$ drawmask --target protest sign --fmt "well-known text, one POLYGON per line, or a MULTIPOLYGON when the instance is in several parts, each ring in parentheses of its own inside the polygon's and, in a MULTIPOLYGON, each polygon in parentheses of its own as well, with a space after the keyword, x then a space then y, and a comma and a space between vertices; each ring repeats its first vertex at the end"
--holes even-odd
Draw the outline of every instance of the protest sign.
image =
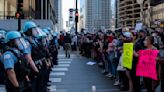
POLYGON ((123 67, 130 69, 132 69, 132 65, 133 55, 133 43, 124 43, 123 48, 123 67))
POLYGON ((141 76, 151 78, 155 80, 157 80, 157 76, 156 63, 156 58, 159 51, 157 50, 142 50, 140 51, 139 52, 139 59, 136 69, 136 74, 137 76, 141 76))

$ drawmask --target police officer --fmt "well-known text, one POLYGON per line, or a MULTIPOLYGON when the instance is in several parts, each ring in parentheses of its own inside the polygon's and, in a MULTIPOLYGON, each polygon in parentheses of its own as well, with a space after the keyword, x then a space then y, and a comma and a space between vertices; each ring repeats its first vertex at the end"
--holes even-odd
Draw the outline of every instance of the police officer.
MULTIPOLYGON (((51 35, 51 32, 48 29, 43 29, 43 32, 45 32, 46 33, 46 36, 43 37, 44 42, 43 43, 45 43, 45 48, 47 52, 47 58, 46 58, 48 62, 49 66, 52 66, 52 58, 51 57, 52 57, 51 51, 50 51, 50 42, 52 37, 51 35)), ((44 34, 44 33, 43 34, 44 34)))
POLYGON ((39 43, 39 38, 43 35, 41 29, 37 27, 37 26, 34 22, 30 21, 29 21, 25 23, 24 26, 23 32, 25 36, 25 39, 28 40, 31 45, 31 50, 32 48, 31 53, 32 59, 34 60, 35 64, 39 70, 39 74, 37 76, 35 73, 31 72, 30 76, 29 76, 31 81, 32 87, 32 92, 44 92, 43 87, 44 89, 43 84, 44 79, 43 76, 44 78, 43 73, 44 75, 43 71, 43 68, 45 68, 44 64, 45 63, 41 62, 45 60, 44 53, 42 52, 43 50, 42 46, 39 43))
POLYGON ((42 89, 43 88, 42 90, 47 90, 46 87, 48 85, 46 85, 49 79, 50 70, 51 66, 50 55, 48 47, 48 43, 49 43, 47 39, 47 35, 48 36, 45 32, 45 29, 43 29, 42 31, 42 35, 43 36, 39 37, 38 41, 40 49, 41 48, 42 48, 41 51, 42 53, 42 57, 44 57, 42 62, 43 64, 43 69, 42 67, 43 75, 42 73, 43 78, 43 82, 42 87, 43 85, 42 89))
POLYGON ((25 60, 24 55, 25 54, 20 51, 26 51, 22 49, 24 49, 28 48, 28 45, 26 44, 24 39, 22 37, 21 39, 21 34, 19 32, 15 31, 11 31, 6 34, 5 40, 9 48, 8 48, 2 56, 2 62, 4 65, 5 70, 6 74, 6 79, 7 77, 6 81, 5 86, 6 84, 6 91, 9 92, 25 92, 26 86, 25 81, 29 81, 28 78, 28 70, 27 66, 28 60, 25 60))
MULTIPOLYGON (((0 30, 0 58, 6 49, 5 42, 4 41, 5 37, 5 33, 7 33, 3 30, 0 30)), ((5 76, 4 68, 3 65, 1 61, 1 58, 0 60, 0 84, 4 84, 5 76)))
POLYGON ((57 58, 58 54, 58 47, 59 49, 58 45, 59 47, 58 42, 57 34, 54 34, 53 37, 52 41, 53 49, 52 47, 53 51, 53 63, 54 65, 58 65, 58 56, 57 58))

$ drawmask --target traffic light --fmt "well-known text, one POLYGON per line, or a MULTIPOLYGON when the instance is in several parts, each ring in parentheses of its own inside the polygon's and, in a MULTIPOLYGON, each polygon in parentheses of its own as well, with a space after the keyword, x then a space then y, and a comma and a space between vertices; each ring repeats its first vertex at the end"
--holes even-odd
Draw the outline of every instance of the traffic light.
POLYGON ((75 10, 71 8, 69 11, 70 12, 69 19, 71 21, 73 21, 73 12, 75 10))
POLYGON ((17 12, 22 12, 23 10, 23 0, 17 0, 17 12))
POLYGON ((21 15, 18 11, 17 13, 16 11, 15 16, 17 19, 20 18, 21 15))
POLYGON ((75 16, 75 22, 78 22, 78 18, 79 14, 78 11, 76 11, 75 16))

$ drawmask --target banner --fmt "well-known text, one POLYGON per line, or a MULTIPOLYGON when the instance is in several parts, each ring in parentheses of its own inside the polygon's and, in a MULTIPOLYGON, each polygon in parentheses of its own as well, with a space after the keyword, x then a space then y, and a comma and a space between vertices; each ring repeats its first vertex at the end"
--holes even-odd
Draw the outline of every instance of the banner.
POLYGON ((132 69, 133 53, 133 43, 124 43, 123 48, 123 67, 130 69, 132 69))
POLYGON ((157 50, 143 50, 139 51, 139 59, 136 69, 136 74, 137 76, 141 76, 151 78, 155 80, 158 80, 157 77, 156 61, 157 55, 159 51, 157 50))

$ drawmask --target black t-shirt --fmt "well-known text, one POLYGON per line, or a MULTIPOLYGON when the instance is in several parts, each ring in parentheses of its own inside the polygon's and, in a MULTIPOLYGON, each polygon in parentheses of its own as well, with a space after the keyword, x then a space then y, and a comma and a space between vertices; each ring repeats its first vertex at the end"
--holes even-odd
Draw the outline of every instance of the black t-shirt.
POLYGON ((144 42, 145 38, 141 38, 143 39, 139 39, 135 44, 134 49, 137 53, 139 50, 142 50, 146 48, 144 45, 144 42))
POLYGON ((104 41, 103 45, 103 49, 106 50, 108 49, 108 41, 104 41))
POLYGON ((70 36, 65 36, 64 39, 64 43, 71 43, 71 40, 70 36))
MULTIPOLYGON (((143 50, 147 48, 144 46, 144 40, 146 39, 142 38, 144 39, 140 39, 135 43, 134 48, 134 49, 137 53, 139 50, 143 50)), ((136 74, 136 68, 138 61, 138 57, 133 56, 133 60, 131 73, 136 74)))

